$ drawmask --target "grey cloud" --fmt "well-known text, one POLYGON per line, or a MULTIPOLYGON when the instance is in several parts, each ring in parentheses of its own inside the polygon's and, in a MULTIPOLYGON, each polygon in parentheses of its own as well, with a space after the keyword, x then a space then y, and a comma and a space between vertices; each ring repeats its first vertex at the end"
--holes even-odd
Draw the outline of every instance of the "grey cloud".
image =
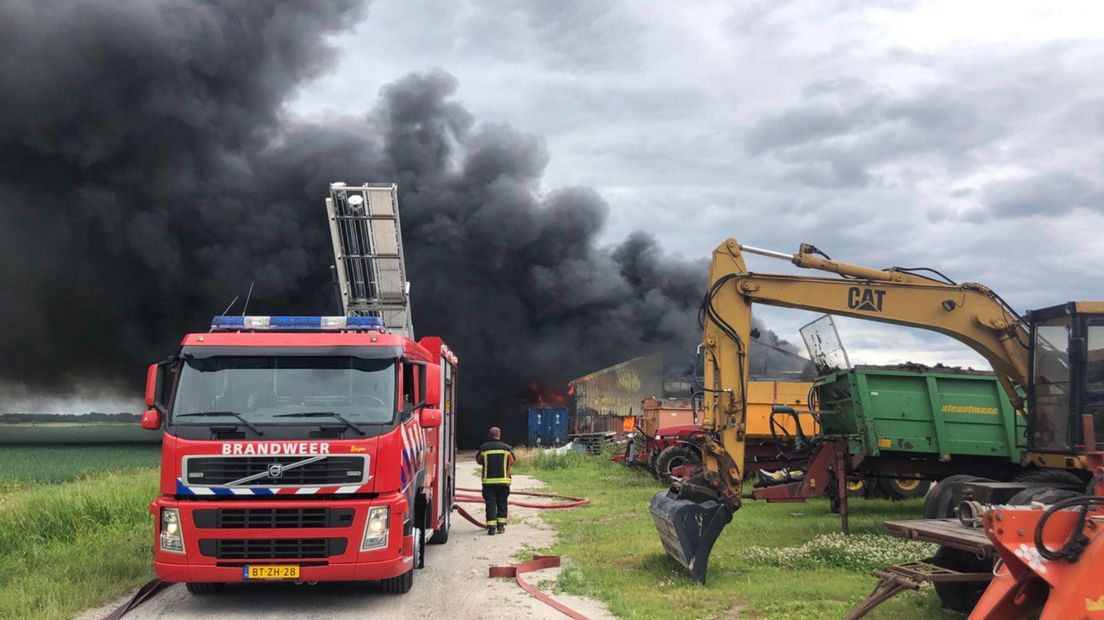
POLYGON ((846 89, 826 89, 818 87, 807 91, 805 98, 813 100, 758 120, 745 136, 745 147, 750 155, 770 154, 791 168, 786 177, 818 188, 863 187, 880 176, 876 169, 898 161, 933 155, 946 167, 961 165, 975 157, 975 152, 999 137, 998 126, 982 119, 974 104, 954 98, 941 88, 910 96, 896 96, 884 93, 846 89), (817 100, 826 97, 843 101, 823 102, 817 100))
POLYGON ((870 110, 864 106, 848 109, 826 104, 804 104, 757 121, 755 125, 746 135, 745 144, 750 154, 757 155, 769 151, 779 151, 788 148, 839 136, 846 136, 858 125, 863 123, 863 117, 869 114, 870 110))
POLYGON ((982 191, 982 201, 990 212, 997 217, 1059 216, 1078 208, 1104 211, 1104 192, 1083 176, 1066 170, 1056 170, 1015 179, 990 183, 982 191))

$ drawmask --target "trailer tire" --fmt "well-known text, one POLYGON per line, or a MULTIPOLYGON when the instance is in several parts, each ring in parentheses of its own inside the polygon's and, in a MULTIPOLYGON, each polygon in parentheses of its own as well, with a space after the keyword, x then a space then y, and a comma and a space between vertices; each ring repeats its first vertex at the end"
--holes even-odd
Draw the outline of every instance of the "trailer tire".
POLYGON ((953 485, 957 483, 970 482, 987 482, 991 479, 963 474, 954 474, 939 481, 933 492, 929 493, 924 506, 923 515, 924 519, 953 518, 955 515, 953 510, 957 507, 952 505, 953 497, 953 485))
POLYGON ((225 584, 221 583, 201 582, 190 582, 185 584, 186 590, 193 595, 204 596, 216 593, 224 589, 225 584))
POLYGON ((408 593, 412 588, 415 570, 413 568, 400 576, 382 580, 379 582, 381 591, 385 593, 398 594, 408 593))
POLYGON ((686 444, 676 444, 665 449, 659 455, 656 460, 656 471, 661 480, 670 480, 671 476, 670 472, 672 468, 688 464, 701 464, 701 459, 700 454, 692 447, 686 444))
POLYGON ((1008 504, 1015 506, 1027 506, 1034 502, 1038 502, 1044 504, 1052 504, 1058 501, 1080 495, 1079 493, 1071 490, 1046 487, 1029 487, 1017 493, 1009 499, 1008 504))
POLYGON ((1085 486, 1085 481, 1071 472, 1063 470, 1051 469, 1031 469, 1021 473, 1014 479, 1019 482, 1030 482, 1051 483, 1081 487, 1085 486))
POLYGON ((930 481, 915 479, 883 478, 879 478, 877 486, 884 496, 892 500, 897 501, 924 497, 930 489, 931 485, 930 481))
POLYGON ((847 496, 850 498, 861 498, 866 499, 870 498, 872 489, 871 480, 867 478, 861 478, 857 479, 849 479, 846 484, 847 488, 847 496))
MULTIPOLYGON (((935 582, 933 585, 943 607, 964 614, 968 613, 975 607, 990 582, 935 582)), ((981 560, 971 553, 944 546, 940 546, 933 559, 933 564, 960 572, 975 573, 983 573, 990 572, 993 567, 991 561, 981 560)))

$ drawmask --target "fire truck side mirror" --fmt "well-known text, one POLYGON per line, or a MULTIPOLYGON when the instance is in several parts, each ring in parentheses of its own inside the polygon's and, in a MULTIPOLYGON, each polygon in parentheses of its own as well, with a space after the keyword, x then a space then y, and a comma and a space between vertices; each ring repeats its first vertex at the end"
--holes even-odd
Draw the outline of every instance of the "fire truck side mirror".
POLYGON ((435 428, 440 426, 442 421, 442 413, 440 409, 426 407, 422 409, 421 408, 419 421, 422 428, 435 428))
POLYGON ((145 429, 156 430, 161 428, 164 416, 167 415, 167 388, 171 387, 171 375, 176 359, 172 358, 163 362, 152 364, 148 367, 145 394, 145 402, 147 410, 142 414, 141 425, 145 429))
POLYGON ((428 364, 423 367, 425 379, 425 388, 423 401, 428 408, 439 408, 441 403, 441 392, 442 370, 439 365, 428 364))
POLYGON ((160 412, 156 409, 151 408, 144 411, 141 417, 141 428, 149 430, 159 430, 162 425, 162 420, 160 412))
POLYGON ((149 366, 147 372, 147 378, 145 392, 145 403, 148 409, 155 406, 159 387, 158 382, 161 374, 160 369, 160 364, 154 363, 149 366))

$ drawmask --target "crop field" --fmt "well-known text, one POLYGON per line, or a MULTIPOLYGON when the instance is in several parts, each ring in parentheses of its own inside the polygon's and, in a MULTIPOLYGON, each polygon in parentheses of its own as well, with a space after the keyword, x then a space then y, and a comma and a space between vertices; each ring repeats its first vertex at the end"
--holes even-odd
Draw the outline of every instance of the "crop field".
POLYGON ((160 445, 133 445, 49 446, 25 445, 0 445, 0 505, 4 500, 4 493, 37 486, 67 482, 105 472, 121 473, 138 469, 157 467, 160 459, 160 445))
POLYGON ((0 424, 0 445, 43 444, 55 445, 64 444, 82 445, 86 444, 131 443, 160 444, 160 433, 143 429, 137 424, 129 424, 93 422, 94 423, 46 423, 0 424))
POLYGON ((0 618, 68 618, 82 610, 116 598, 153 577, 150 562, 152 519, 147 511, 148 502, 156 495, 159 446, 137 445, 87 446, 0 446, 0 618))
MULTIPOLYGON (((824 500, 793 504, 770 504, 747 501, 718 540, 711 555, 707 586, 703 588, 682 573, 680 567, 665 555, 648 510, 650 498, 663 487, 653 480, 607 460, 571 452, 561 457, 543 455, 519 461, 518 471, 541 479, 555 492, 591 498, 590 505, 577 510, 546 512, 545 517, 558 532, 558 541, 549 552, 569 558, 555 586, 558 590, 602 599, 617 616, 627 618, 721 618, 734 617, 784 619, 842 617, 867 595, 876 582, 869 571, 899 562, 927 557, 934 549, 930 546, 885 535, 880 524, 884 521, 919 517, 922 501, 852 500, 850 538, 839 533, 840 523, 824 500)), ((884 619, 959 618, 957 614, 941 610, 933 591, 900 595, 867 617, 884 619)))

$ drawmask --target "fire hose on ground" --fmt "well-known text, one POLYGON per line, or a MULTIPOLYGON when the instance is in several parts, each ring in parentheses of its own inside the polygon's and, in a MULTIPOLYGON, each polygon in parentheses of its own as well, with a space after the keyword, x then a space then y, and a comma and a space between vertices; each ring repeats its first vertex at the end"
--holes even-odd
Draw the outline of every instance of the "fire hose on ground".
MULTIPOLYGON (((489 570, 489 578, 513 577, 520 587, 543 603, 548 605, 575 620, 589 620, 585 616, 550 597, 524 580, 521 574, 531 571, 561 566, 559 556, 534 555, 531 561, 505 566, 492 566, 489 570)), ((589 499, 556 494, 527 491, 511 491, 509 505, 539 509, 565 509, 583 506, 589 503, 589 499), (558 502, 536 502, 512 499, 515 496, 535 497, 565 500, 558 502)), ((460 503, 485 503, 481 493, 481 489, 457 488, 453 508, 462 516, 477 527, 483 528, 487 527, 486 523, 479 520, 464 509, 460 503)))
MULTIPOLYGON (((579 507, 589 503, 589 499, 556 494, 525 491, 511 491, 509 504, 515 506, 539 509, 563 509, 579 507), (536 502, 512 499, 516 496, 537 497, 567 500, 560 502, 536 502)), ((458 488, 456 490, 454 509, 470 522, 478 527, 485 528, 487 523, 480 521, 462 507, 459 503, 484 503, 483 496, 474 494, 481 493, 481 489, 458 488)))

